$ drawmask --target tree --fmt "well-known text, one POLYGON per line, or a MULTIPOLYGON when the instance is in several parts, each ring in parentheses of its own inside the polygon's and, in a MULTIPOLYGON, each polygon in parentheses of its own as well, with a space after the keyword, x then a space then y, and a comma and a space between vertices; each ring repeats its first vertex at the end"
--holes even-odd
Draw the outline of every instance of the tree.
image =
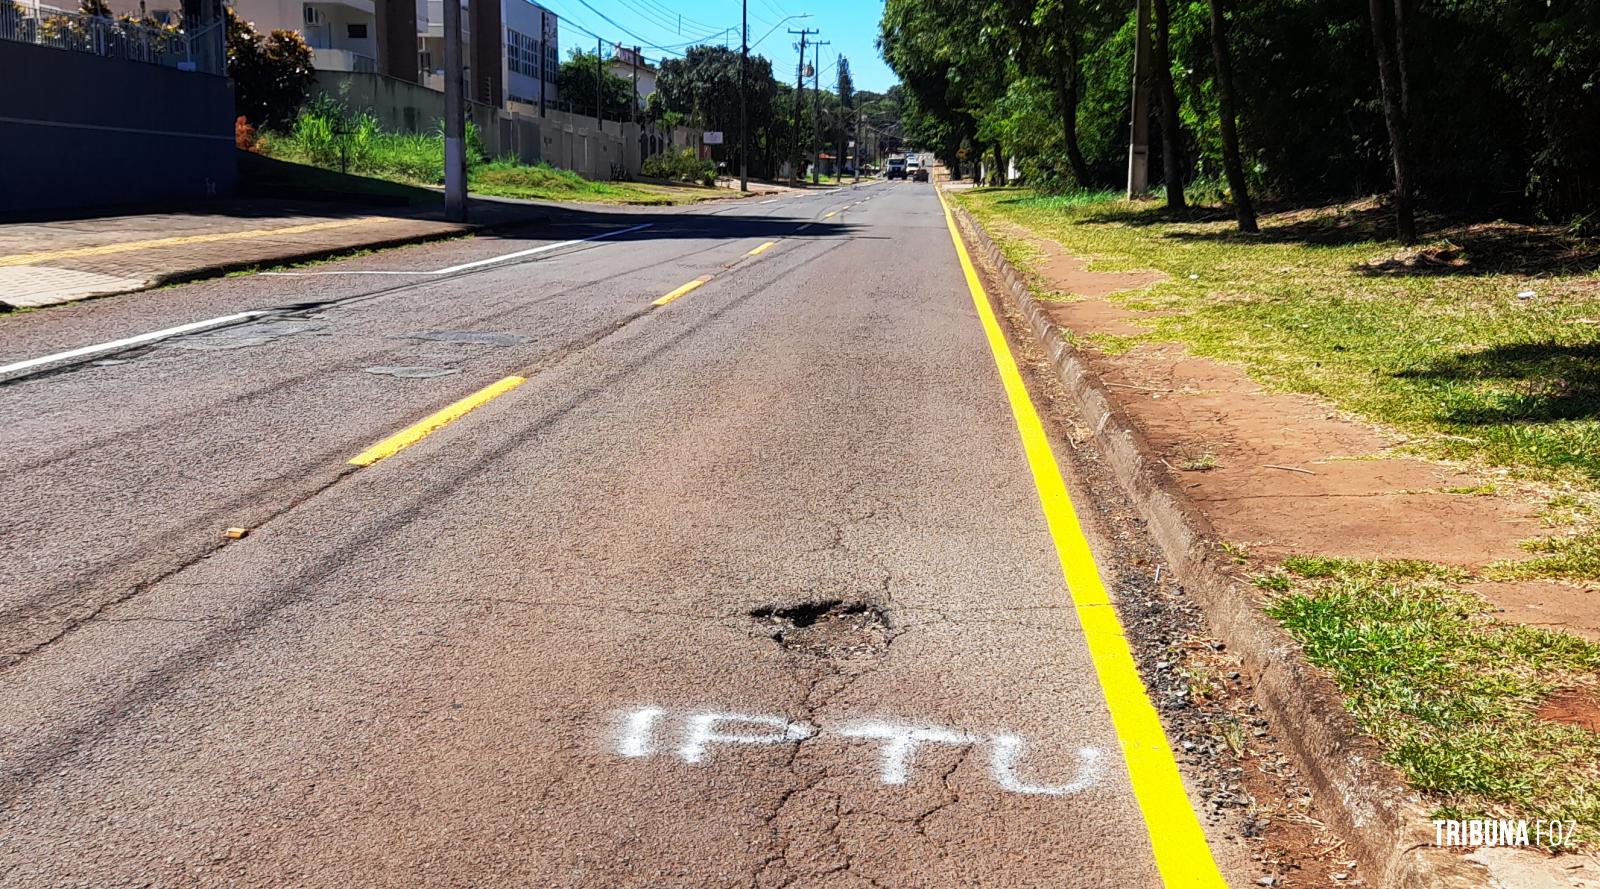
POLYGON ((1381 96, 1389 139, 1394 181, 1397 236, 1402 243, 1411 244, 1417 240, 1410 178, 1408 174, 1408 136, 1405 61, 1401 52, 1404 42, 1400 29, 1403 0, 1394 0, 1394 21, 1389 20, 1388 0, 1369 0, 1371 26, 1379 73, 1381 96))
POLYGON ((614 73, 600 64, 597 53, 573 50, 568 58, 559 67, 557 77, 557 93, 570 107, 572 113, 582 116, 596 116, 596 73, 601 75, 603 118, 618 121, 630 120, 634 102, 633 88, 630 81, 614 73))
POLYGON ((264 37, 256 32, 253 26, 239 18, 232 6, 225 6, 228 74, 234 86, 236 113, 259 127, 278 129, 288 126, 305 100, 315 79, 312 50, 297 32, 276 29, 264 37))
MULTIPOLYGON (((744 143, 740 123, 740 52, 717 44, 688 47, 683 58, 663 61, 657 80, 657 91, 651 98, 659 97, 659 107, 665 111, 675 112, 692 125, 724 132, 724 146, 712 150, 725 153, 720 159, 732 160, 734 148, 744 143)), ((752 136, 752 162, 756 156, 757 136, 770 128, 773 118, 773 98, 778 94, 770 60, 758 55, 750 57, 747 73, 748 123, 752 136)), ((761 165, 752 163, 752 168, 760 170, 761 165)))
POLYGON ((1232 66, 1225 20, 1220 4, 1223 0, 1209 0, 1212 50, 1215 68, 1215 87, 1219 113, 1219 127, 1221 131, 1223 163, 1240 232, 1254 233, 1259 230, 1253 206, 1248 193, 1237 131, 1232 66))
POLYGON ((1171 209, 1183 209, 1186 205, 1184 190, 1183 142, 1178 103, 1172 72, 1171 39, 1171 13, 1168 0, 1153 0, 1155 32, 1153 44, 1153 59, 1155 66, 1155 83, 1161 118, 1164 182, 1167 206, 1171 209))

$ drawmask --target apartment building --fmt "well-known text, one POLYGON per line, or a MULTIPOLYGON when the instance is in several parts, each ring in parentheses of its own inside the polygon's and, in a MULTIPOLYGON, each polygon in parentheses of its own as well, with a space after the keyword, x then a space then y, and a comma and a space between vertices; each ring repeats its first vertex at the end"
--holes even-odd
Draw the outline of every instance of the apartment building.
MULTIPOLYGON (((442 91, 444 52, 443 16, 445 0, 231 0, 237 14, 261 31, 280 29, 299 31, 313 50, 318 70, 384 75, 442 91)), ((458 0, 462 10, 463 61, 469 98, 482 104, 503 108, 508 99, 535 105, 555 98, 559 52, 559 19, 553 12, 528 0, 458 0)))

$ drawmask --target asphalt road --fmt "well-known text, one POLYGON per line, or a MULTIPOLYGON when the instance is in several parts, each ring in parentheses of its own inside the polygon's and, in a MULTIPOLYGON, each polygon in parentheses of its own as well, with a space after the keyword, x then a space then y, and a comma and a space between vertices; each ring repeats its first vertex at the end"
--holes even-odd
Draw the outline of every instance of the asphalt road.
POLYGON ((0 364, 244 310, 290 307, 263 318, 0 384, 0 884, 7 886, 1158 886, 1151 842, 990 352, 931 185, 896 183, 712 208, 574 215, 520 234, 406 248, 274 275, 243 276, 0 319, 0 364), (526 381, 384 460, 358 469, 349 458, 418 420, 509 376, 526 381), (706 274, 710 280, 662 307, 651 302, 706 274))

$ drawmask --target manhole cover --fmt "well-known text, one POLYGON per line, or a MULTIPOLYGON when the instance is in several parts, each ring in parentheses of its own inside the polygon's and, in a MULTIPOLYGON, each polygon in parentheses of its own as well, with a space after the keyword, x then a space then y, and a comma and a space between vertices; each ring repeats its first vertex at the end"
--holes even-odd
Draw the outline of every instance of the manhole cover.
POLYGON ((784 606, 766 606, 752 610, 749 615, 759 621, 763 630, 784 649, 817 657, 842 658, 883 655, 892 639, 892 632, 883 610, 867 603, 838 600, 823 600, 784 606))
POLYGON ((529 337, 505 332, 451 331, 429 331, 406 334, 404 338, 441 342, 506 347, 522 344, 528 341, 529 337))

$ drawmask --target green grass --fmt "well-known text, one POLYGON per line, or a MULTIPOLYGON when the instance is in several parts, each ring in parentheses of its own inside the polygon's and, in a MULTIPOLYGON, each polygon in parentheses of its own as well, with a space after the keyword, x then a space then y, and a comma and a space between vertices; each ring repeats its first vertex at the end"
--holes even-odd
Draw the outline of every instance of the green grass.
MULTIPOLYGON (((1184 342, 1196 355, 1240 363, 1254 378, 1271 388, 1323 396, 1341 407, 1415 435, 1415 447, 1427 455, 1513 468, 1520 477, 1600 487, 1600 288, 1595 285, 1595 247, 1511 226, 1460 228, 1423 246, 1423 252, 1399 251, 1373 210, 1341 208, 1263 216, 1261 236, 1238 235, 1224 214, 1212 211, 1202 220, 1174 219, 1150 204, 1130 204, 1107 192, 1046 196, 1019 189, 976 189, 957 196, 981 221, 1003 220, 1023 226, 1092 261, 1094 270, 1158 269, 1170 280, 1113 301, 1161 314, 1140 321, 1154 327, 1142 340, 1184 342)), ((1001 245, 1025 269, 1035 258, 1012 242, 1001 245)))
MULTIPOLYGON (((443 184, 443 151, 441 138, 427 134, 400 134, 371 130, 347 139, 344 152, 302 119, 295 132, 261 134, 258 145, 261 161, 274 162, 281 168, 273 178, 303 191, 330 190, 356 198, 365 193, 384 197, 386 190, 400 190, 411 204, 438 204, 442 198, 425 186, 437 187, 443 184)), ((503 159, 472 164, 469 168, 468 187, 471 194, 526 199, 610 204, 675 205, 736 196, 741 193, 714 187, 597 181, 545 164, 529 165, 503 159)))
POLYGON ((1304 647, 1309 660, 1332 675, 1357 723, 1385 746, 1386 756, 1414 785, 1434 795, 1441 817, 1514 817, 1576 820, 1585 846, 1600 840, 1600 734, 1537 717, 1539 703, 1557 690, 1600 688, 1600 646, 1569 635, 1489 620, 1485 601, 1439 580, 1453 570, 1421 563, 1378 563, 1312 558, 1284 562, 1294 579, 1289 592, 1279 580, 1262 586, 1279 593, 1268 609, 1304 647))

